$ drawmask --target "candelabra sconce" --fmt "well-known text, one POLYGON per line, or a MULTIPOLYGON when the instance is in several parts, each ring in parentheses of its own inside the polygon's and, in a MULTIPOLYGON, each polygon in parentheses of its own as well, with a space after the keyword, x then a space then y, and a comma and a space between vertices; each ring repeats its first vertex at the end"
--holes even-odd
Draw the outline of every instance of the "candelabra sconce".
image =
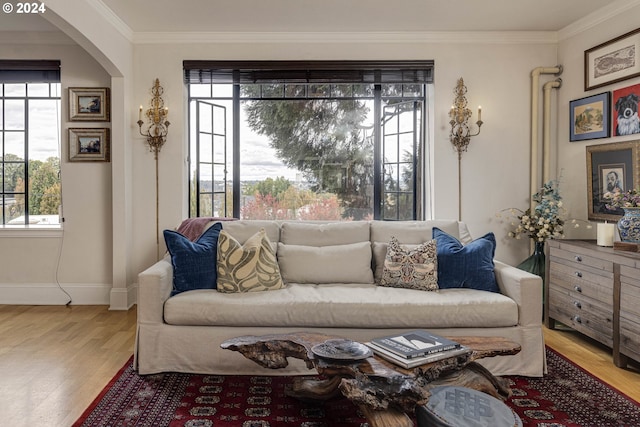
POLYGON ((468 122, 472 114, 471 110, 467 108, 467 100, 466 98, 467 88, 464 84, 463 78, 460 78, 457 82, 456 86, 454 90, 455 96, 454 102, 449 113, 451 129, 450 135, 450 139, 458 155, 458 188, 459 200, 458 219, 462 221, 462 190, 461 163, 462 153, 466 151, 472 137, 480 134, 482 124, 481 115, 482 110, 480 106, 478 108, 477 132, 472 134, 468 122))
POLYGON ((153 152, 156 159, 162 147, 166 141, 168 130, 170 123, 167 119, 168 113, 168 107, 164 107, 164 102, 162 98, 163 90, 162 86, 160 86, 159 79, 155 79, 154 85, 151 90, 153 96, 151 100, 150 107, 144 114, 144 115, 150 123, 145 131, 142 130, 144 123, 142 119, 143 111, 143 105, 139 106, 139 119, 137 122, 140 134, 144 136, 151 152, 153 152))
POLYGON ((160 246, 159 206, 159 166, 158 155, 162 147, 166 141, 168 130, 170 123, 167 119, 168 113, 168 107, 164 107, 164 102, 162 98, 163 90, 162 86, 160 86, 159 79, 156 78, 153 86, 151 92, 153 96, 151 100, 150 107, 144 114, 149 123, 143 133, 143 105, 139 106, 139 119, 137 122, 140 134, 145 138, 151 152, 154 152, 155 166, 156 208, 156 235, 157 259, 159 260, 161 255, 160 246))
POLYGON ((471 110, 467 108, 467 100, 466 98, 467 88, 464 84, 463 78, 460 77, 454 90, 455 96, 454 102, 449 113, 451 129, 450 137, 451 142, 454 146, 460 158, 463 151, 466 151, 472 136, 479 135, 483 122, 481 119, 481 106, 478 107, 478 119, 476 123, 478 129, 476 133, 472 134, 468 122, 472 114, 471 110))

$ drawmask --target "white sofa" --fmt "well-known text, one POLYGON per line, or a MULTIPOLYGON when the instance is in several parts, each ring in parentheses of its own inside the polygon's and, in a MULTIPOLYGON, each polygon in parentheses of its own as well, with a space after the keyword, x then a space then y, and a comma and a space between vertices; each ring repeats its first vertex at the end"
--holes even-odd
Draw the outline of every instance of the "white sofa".
POLYGON ((351 268, 344 268, 344 262, 350 262, 350 256, 341 257, 343 266, 326 265, 326 252, 300 259, 294 245, 329 249, 361 240, 371 243, 370 276, 379 279, 388 241, 392 235, 404 244, 418 244, 431 239, 433 227, 437 227, 466 243, 472 241, 465 224, 454 221, 304 223, 241 220, 223 223, 223 229, 241 243, 263 227, 278 253, 278 261, 283 277, 299 277, 298 283, 287 282, 284 289, 259 292, 224 293, 209 289, 183 292, 171 297, 173 273, 171 260, 168 256, 139 274, 137 335, 134 366, 140 374, 174 371, 191 373, 285 375, 310 373, 301 361, 292 360, 286 369, 269 371, 246 359, 239 353, 221 349, 220 343, 231 337, 303 331, 323 333, 364 342, 373 338, 413 329, 426 329, 445 336, 502 336, 519 343, 522 349, 518 355, 484 359, 480 362, 496 375, 542 376, 546 369, 545 354, 541 321, 542 305, 542 280, 538 277, 495 260, 495 273, 500 293, 471 289, 442 289, 436 292, 378 286, 374 283, 352 283, 351 268), (331 276, 331 283, 315 283, 325 278, 331 276), (342 273, 349 275, 349 280, 339 280, 342 273))

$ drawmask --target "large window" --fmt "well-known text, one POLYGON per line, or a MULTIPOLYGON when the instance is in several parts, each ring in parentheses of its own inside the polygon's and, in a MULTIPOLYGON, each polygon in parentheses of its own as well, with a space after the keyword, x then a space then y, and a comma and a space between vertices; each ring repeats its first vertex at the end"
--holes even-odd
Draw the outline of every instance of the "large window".
POLYGON ((190 216, 235 217, 245 219, 364 220, 369 219, 401 220, 424 218, 425 127, 433 65, 432 61, 379 63, 365 62, 217 62, 185 61, 185 80, 188 86, 190 127, 190 216))
POLYGON ((60 225, 59 214, 61 202, 60 173, 60 61, 0 61, 0 192, 1 226, 50 225, 60 225))

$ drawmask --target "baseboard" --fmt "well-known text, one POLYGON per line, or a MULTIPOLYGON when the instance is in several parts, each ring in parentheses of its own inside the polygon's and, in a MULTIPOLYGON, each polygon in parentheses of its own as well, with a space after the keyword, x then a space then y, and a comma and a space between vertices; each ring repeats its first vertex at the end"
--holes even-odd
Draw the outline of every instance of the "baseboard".
POLYGON ((127 310, 133 306, 137 301, 137 284, 133 284, 125 288, 112 288, 110 291, 110 310, 127 310))
POLYGON ((71 301, 72 305, 110 305, 110 295, 112 288, 112 284, 82 284, 78 283, 64 284, 59 285, 55 283, 0 283, 0 304, 13 305, 66 305, 71 301))

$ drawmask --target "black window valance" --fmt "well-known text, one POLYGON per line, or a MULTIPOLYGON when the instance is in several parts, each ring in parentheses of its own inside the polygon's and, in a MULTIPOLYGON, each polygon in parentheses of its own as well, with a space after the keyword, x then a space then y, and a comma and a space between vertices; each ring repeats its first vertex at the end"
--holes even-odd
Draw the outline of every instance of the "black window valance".
POLYGON ((61 62, 58 60, 0 60, 0 83, 53 83, 60 82, 60 66, 61 62))
POLYGON ((268 83, 332 83, 336 84, 379 83, 432 83, 434 79, 434 60, 410 61, 217 61, 185 60, 183 63, 185 83, 232 83, 245 84, 268 83))

